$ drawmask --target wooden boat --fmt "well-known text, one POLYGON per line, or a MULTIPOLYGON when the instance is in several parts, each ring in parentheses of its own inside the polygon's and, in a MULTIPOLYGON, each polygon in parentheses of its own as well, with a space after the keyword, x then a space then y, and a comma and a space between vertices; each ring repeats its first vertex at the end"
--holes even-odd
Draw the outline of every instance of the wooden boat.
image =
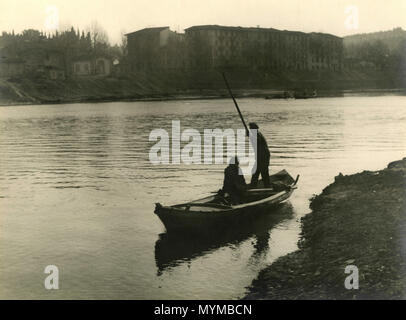
POLYGON ((262 181, 259 182, 257 188, 248 190, 242 202, 238 204, 231 204, 227 195, 223 196, 219 194, 215 194, 198 200, 181 204, 169 206, 164 206, 156 202, 155 212, 163 223, 168 231, 181 229, 186 230, 209 230, 227 227, 242 223, 247 219, 252 219, 257 214, 273 206, 277 205, 287 200, 296 188, 299 177, 298 175, 295 181, 284 169, 282 171, 270 176, 271 188, 262 188, 262 181))
POLYGON ((277 93, 271 94, 265 97, 266 100, 279 99, 285 99, 294 98, 293 93, 291 92, 285 91, 281 93, 277 93))
POLYGON ((294 92, 294 98, 297 99, 306 99, 315 98, 317 97, 317 93, 315 89, 312 93, 309 93, 307 90, 303 92, 297 91, 294 92))

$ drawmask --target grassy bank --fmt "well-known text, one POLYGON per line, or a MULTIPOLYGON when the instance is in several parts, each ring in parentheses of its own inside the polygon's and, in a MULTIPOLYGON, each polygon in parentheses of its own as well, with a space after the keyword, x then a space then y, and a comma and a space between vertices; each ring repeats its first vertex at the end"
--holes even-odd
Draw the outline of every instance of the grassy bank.
POLYGON ((337 175, 334 183, 325 188, 322 193, 311 200, 311 212, 302 219, 302 234, 299 243, 299 250, 281 258, 261 272, 253 282, 245 299, 402 299, 406 297, 406 182, 406 157, 404 160, 391 163, 386 169, 375 172, 364 172, 347 176, 337 175), (359 290, 345 290, 344 281, 347 276, 344 272, 346 265, 356 265, 359 270, 359 290))
MULTIPOLYGON (((185 99, 204 99, 228 97, 224 82, 218 71, 194 71, 192 72, 162 73, 152 72, 130 76, 93 77, 71 78, 63 80, 52 80, 29 75, 16 79, 0 79, 0 105, 29 104, 70 103, 84 102, 158 100, 185 99)), ((377 72, 366 72, 344 71, 339 73, 327 72, 295 72, 291 71, 267 73, 263 71, 245 70, 241 71, 227 71, 227 76, 234 93, 239 97, 265 97, 273 93, 288 90, 300 90, 304 89, 317 90, 319 96, 329 96, 340 95, 346 90, 387 90, 404 88, 402 81, 394 80, 388 75, 377 72)))

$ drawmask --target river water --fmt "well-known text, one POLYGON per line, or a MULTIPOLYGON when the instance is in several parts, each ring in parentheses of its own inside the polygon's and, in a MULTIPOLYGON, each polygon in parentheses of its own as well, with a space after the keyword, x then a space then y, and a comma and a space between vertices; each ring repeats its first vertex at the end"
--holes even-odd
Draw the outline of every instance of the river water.
POLYGON ((382 169, 388 162, 406 157, 406 96, 349 97, 299 100, 240 99, 240 107, 247 120, 256 121, 267 138, 272 155, 271 173, 284 168, 293 176, 300 174, 299 187, 285 205, 271 214, 263 217, 253 226, 241 226, 241 230, 209 239, 202 239, 165 233, 165 228, 153 211, 155 202, 173 204, 199 198, 221 188, 224 165, 152 165, 149 161, 149 151, 154 142, 148 141, 151 130, 162 127, 170 132, 172 120, 180 120, 181 130, 192 128, 202 131, 206 128, 241 128, 240 121, 231 100, 212 100, 149 102, 132 102, 0 107, 0 298, 47 299, 228 299, 242 297, 258 272, 279 257, 295 250, 300 232, 300 218, 309 212, 309 198, 331 183, 339 172, 349 174, 364 170, 382 169), (46 290, 44 269, 49 264, 59 268, 59 290, 46 290))

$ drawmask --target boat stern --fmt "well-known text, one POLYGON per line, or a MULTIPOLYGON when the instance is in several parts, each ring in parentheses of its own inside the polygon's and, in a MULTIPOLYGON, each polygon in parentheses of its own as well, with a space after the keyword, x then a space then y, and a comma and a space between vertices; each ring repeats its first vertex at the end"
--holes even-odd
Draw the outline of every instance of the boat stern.
POLYGON ((155 208, 154 213, 157 214, 162 210, 163 206, 159 203, 155 203, 155 208))

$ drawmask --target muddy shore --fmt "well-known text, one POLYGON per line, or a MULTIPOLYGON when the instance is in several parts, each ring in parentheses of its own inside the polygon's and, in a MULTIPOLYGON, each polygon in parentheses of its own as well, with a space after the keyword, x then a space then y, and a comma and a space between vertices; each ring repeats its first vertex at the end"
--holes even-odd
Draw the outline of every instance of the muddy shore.
POLYGON ((406 293, 406 157, 402 160, 390 163, 386 169, 374 172, 368 171, 352 175, 344 176, 340 174, 335 178, 335 182, 325 188, 321 194, 311 199, 310 207, 312 211, 302 219, 302 232, 298 250, 279 259, 261 272, 253 282, 245 299, 405 299, 406 293), (345 279, 350 274, 344 274, 347 265, 355 265, 359 271, 359 289, 347 290, 344 285, 345 279))

